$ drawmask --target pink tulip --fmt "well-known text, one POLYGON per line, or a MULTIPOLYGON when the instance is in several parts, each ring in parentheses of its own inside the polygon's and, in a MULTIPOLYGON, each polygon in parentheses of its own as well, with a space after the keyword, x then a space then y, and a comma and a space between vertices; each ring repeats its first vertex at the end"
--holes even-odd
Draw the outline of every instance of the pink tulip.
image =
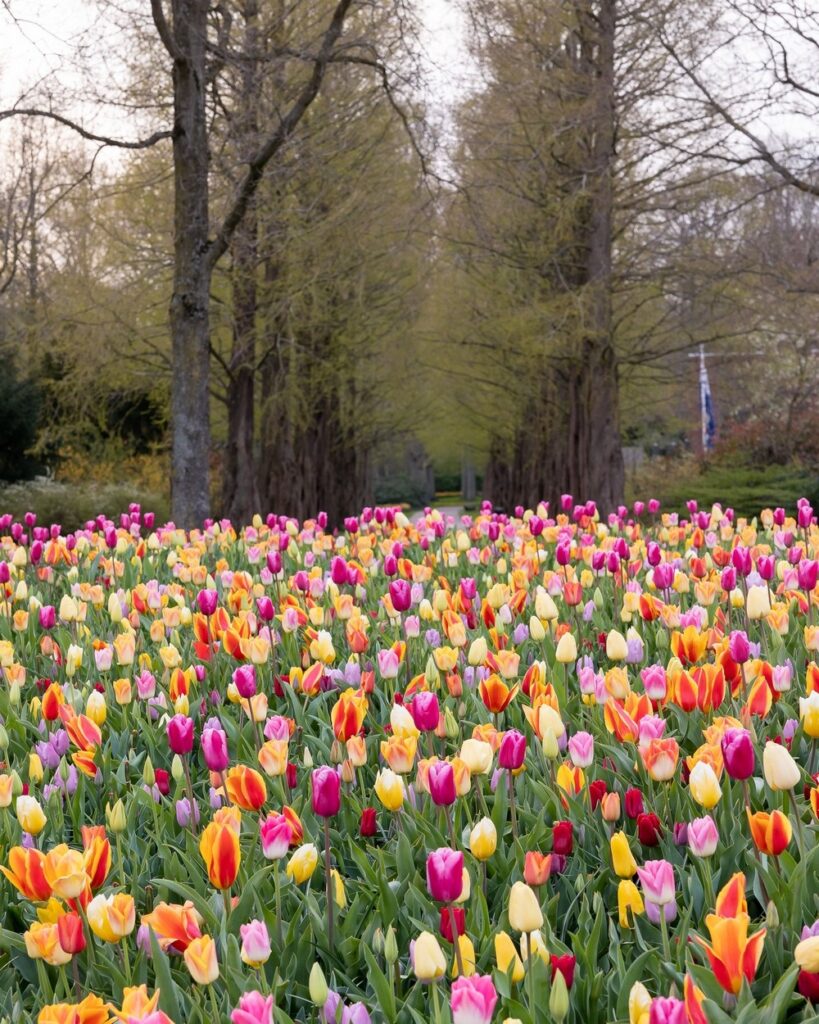
POLYGON ((453 766, 448 762, 439 761, 432 764, 429 769, 428 781, 431 799, 438 806, 451 806, 455 801, 457 796, 453 766))
POLYGON ((229 755, 227 743, 227 737, 217 720, 213 718, 214 726, 208 721, 203 730, 200 742, 204 760, 209 770, 219 773, 225 770, 229 763, 229 755))
POLYGON ((663 562, 654 567, 652 575, 655 587, 660 590, 669 590, 673 584, 675 575, 675 568, 671 563, 663 562))
POLYGON ((518 731, 513 729, 505 732, 502 738, 498 754, 498 764, 500 768, 514 771, 521 767, 525 758, 526 748, 526 737, 518 731))
POLYGON ((581 731, 576 733, 569 739, 568 744, 569 754, 573 764, 577 767, 586 768, 590 766, 594 760, 594 740, 592 735, 587 732, 581 731))
POLYGON ((270 622, 273 620, 275 613, 273 602, 268 596, 262 596, 257 599, 257 609, 259 617, 265 622, 270 622))
POLYGON ((649 699, 656 702, 664 700, 667 693, 667 679, 665 669, 662 665, 654 664, 642 669, 640 674, 644 687, 645 692, 649 699))
POLYGON ((263 921, 255 919, 240 926, 240 933, 242 941, 241 953, 243 961, 254 966, 265 963, 271 955, 271 946, 269 933, 266 925, 263 921))
POLYGON ((341 556, 337 556, 332 559, 331 566, 331 577, 334 583, 340 586, 346 583, 348 579, 347 566, 346 562, 341 556))
POLYGON ((273 1024, 274 995, 265 996, 258 991, 252 991, 241 995, 238 1006, 231 1013, 231 1024, 273 1024))
POLYGON ((264 735, 266 739, 285 740, 289 740, 290 736, 290 726, 287 718, 280 715, 273 715, 266 721, 264 729, 264 735))
POLYGON ((413 699, 409 706, 415 726, 422 732, 434 731, 438 725, 440 717, 440 709, 437 695, 428 691, 420 691, 413 699))
POLYGON ((747 779, 754 773, 755 761, 755 755, 751 736, 745 729, 728 729, 723 736, 721 743, 725 769, 729 776, 734 779, 741 780, 747 779))
POLYGON ((340 808, 340 776, 336 770, 327 766, 322 766, 315 769, 312 774, 312 807, 315 814, 321 817, 328 818, 336 815, 340 808))
POLYGON ((232 675, 232 680, 240 696, 245 699, 250 699, 256 694, 257 688, 256 673, 255 666, 251 664, 247 664, 239 666, 235 669, 232 675))
POLYGON ((647 861, 643 867, 638 867, 637 871, 646 900, 661 908, 675 899, 675 883, 673 867, 667 860, 647 861))
POLYGON ((167 733, 170 750, 175 754, 182 755, 189 754, 192 750, 194 738, 194 722, 186 716, 179 714, 170 719, 167 725, 167 733))
POLYGON ((198 592, 196 599, 199 610, 204 616, 212 616, 215 612, 218 605, 218 594, 216 590, 206 589, 198 592))
POLYGON ((411 587, 409 582, 404 579, 395 579, 389 583, 389 593, 395 611, 400 613, 408 610, 411 604, 411 587))
POLYGON ((427 857, 426 870, 428 891, 433 900, 444 903, 452 903, 460 897, 463 885, 464 856, 462 852, 443 847, 431 852, 427 857))
POLYGON ((736 630, 729 635, 729 652, 733 661, 740 665, 745 663, 750 658, 750 646, 748 638, 744 631, 736 630))
POLYGON ((450 1002, 453 1024, 487 1024, 491 1021, 498 997, 491 975, 475 975, 456 978, 452 985, 450 1002))
POLYGON ((652 1000, 649 1013, 649 1024, 686 1024, 687 1016, 684 1002, 675 998, 665 998, 659 997, 652 1000))
POLYGON ((39 608, 39 623, 41 628, 45 630, 53 629, 56 623, 56 612, 54 606, 50 605, 46 605, 39 608))
POLYGON ((697 819, 689 823, 687 832, 688 844, 691 851, 696 857, 705 858, 712 856, 716 849, 719 839, 719 833, 713 819, 709 814, 697 819))
POLYGON ((275 813, 268 816, 260 825, 260 836, 263 853, 267 860, 281 860, 287 853, 293 838, 293 829, 291 823, 285 815, 275 813))
POLYGON ((391 647, 387 649, 378 651, 377 658, 379 672, 382 678, 387 679, 397 678, 400 667, 400 661, 398 655, 391 647))

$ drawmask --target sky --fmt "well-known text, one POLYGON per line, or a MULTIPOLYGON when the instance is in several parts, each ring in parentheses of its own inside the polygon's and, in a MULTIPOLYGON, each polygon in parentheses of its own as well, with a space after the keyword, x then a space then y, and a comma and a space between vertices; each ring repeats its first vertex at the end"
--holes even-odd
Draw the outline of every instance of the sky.
MULTIPOLYGON (((77 38, 95 24, 99 12, 92 0, 3 0, 3 6, 9 7, 16 17, 16 27, 12 26, 8 14, 0 6, 0 105, 7 106, 16 100, 22 87, 33 85, 43 76, 59 67, 70 53, 77 38)), ((462 95, 469 85, 469 64, 464 43, 464 20, 454 0, 416 0, 423 27, 422 43, 426 60, 430 99, 442 114, 462 95)))

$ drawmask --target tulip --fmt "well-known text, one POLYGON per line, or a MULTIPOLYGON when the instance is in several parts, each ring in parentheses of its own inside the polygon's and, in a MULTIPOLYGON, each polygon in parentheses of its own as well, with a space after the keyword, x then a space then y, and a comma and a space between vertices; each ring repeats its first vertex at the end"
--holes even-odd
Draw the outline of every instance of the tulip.
POLYGON ((198 984, 207 985, 216 981, 219 976, 219 967, 217 958, 215 941, 207 935, 193 940, 184 951, 184 961, 193 980, 198 984))
POLYGON ((113 943, 129 935, 135 926, 135 906, 133 897, 125 893, 118 893, 108 897, 100 894, 90 901, 86 909, 86 913, 90 929, 96 936, 104 941, 113 943))
POLYGON ((245 765, 235 765, 227 774, 225 778, 225 785, 226 793, 231 802, 243 810, 256 811, 260 810, 267 798, 267 789, 264 779, 260 773, 245 765))
POLYGON ((27 849, 21 846, 15 846, 8 852, 9 867, 0 867, 3 874, 12 885, 27 899, 39 902, 47 900, 52 894, 51 887, 45 876, 46 855, 37 849, 27 849))
POLYGON ((52 893, 56 896, 63 899, 75 899, 83 893, 88 885, 85 860, 81 851, 71 849, 65 844, 60 844, 52 849, 46 856, 43 866, 44 877, 52 893))
POLYGON ((194 721, 185 715, 178 714, 169 720, 167 726, 167 732, 169 747, 173 753, 183 757, 192 751, 194 738, 194 721))
POLYGON ((238 1005, 231 1013, 231 1024, 272 1024, 274 1016, 274 998, 272 994, 266 996, 258 991, 251 991, 240 996, 238 1005))
POLYGON ((606 640, 606 656, 611 661, 623 661, 627 658, 628 650, 626 639, 618 630, 611 630, 608 634, 606 640))
POLYGON ((689 781, 689 790, 694 800, 703 807, 710 810, 718 803, 722 795, 721 788, 715 772, 711 765, 704 761, 700 761, 695 765, 690 774, 689 781))
POLYGON ((397 579, 390 582, 389 587, 389 593, 392 604, 395 611, 401 613, 407 611, 410 607, 412 602, 411 593, 411 587, 408 581, 404 579, 397 579))
POLYGON ((338 772, 328 766, 322 766, 314 770, 312 774, 312 807, 315 814, 326 819, 335 816, 340 810, 340 792, 341 782, 338 772))
POLYGON ((498 753, 498 763, 500 767, 512 771, 516 771, 523 765, 526 751, 526 737, 515 729, 511 729, 504 733, 498 753))
POLYGON ((614 871, 620 878, 627 879, 632 877, 637 871, 637 865, 630 848, 625 832, 620 831, 613 834, 610 840, 610 849, 614 871))
POLYGON ((302 845, 295 851, 287 865, 286 872, 294 881, 298 885, 308 880, 314 872, 318 863, 318 851, 315 845, 311 843, 302 845))
POLYGON ((498 970, 505 975, 511 973, 511 979, 513 983, 519 983, 525 976, 524 966, 510 937, 506 932, 500 932, 495 935, 494 943, 495 955, 498 970))
POLYGON ((57 933, 59 945, 64 952, 73 956, 82 952, 86 947, 86 942, 82 919, 77 913, 69 912, 60 916, 57 921, 57 933))
POLYGON ((400 776, 388 768, 380 769, 376 779, 374 789, 376 794, 383 805, 390 811, 397 811, 403 805, 405 790, 400 776))
POLYGON ((762 929, 749 938, 747 934, 749 923, 748 913, 741 912, 731 917, 709 914, 705 921, 711 938, 710 944, 695 934, 692 938, 705 950, 716 980, 731 996, 739 993, 744 978, 750 984, 754 979, 762 952, 766 929, 762 929))
POLYGON ((748 809, 748 821, 753 841, 759 851, 770 856, 779 856, 789 844, 792 837, 792 826, 787 816, 777 809, 770 813, 762 812, 752 813, 748 809))
POLYGON ((582 731, 576 733, 569 739, 568 744, 569 754, 574 765, 581 768, 586 768, 592 765, 594 761, 594 740, 591 734, 582 731))
POLYGON ((494 824, 490 818, 484 817, 471 830, 469 839, 470 851, 479 861, 485 861, 493 855, 497 847, 497 831, 494 824))
POLYGON ((257 968, 266 963, 271 954, 271 947, 270 938, 266 924, 259 920, 254 920, 240 926, 240 933, 242 941, 241 952, 241 958, 244 963, 253 968, 257 968))
POLYGON ((739 665, 741 665, 748 661, 750 656, 750 646, 747 635, 744 631, 733 631, 729 637, 729 645, 728 647, 731 659, 739 665))
POLYGON ((471 775, 473 776, 487 773, 491 767, 494 754, 491 744, 482 740, 472 738, 464 741, 461 747, 459 757, 466 765, 471 775))
POLYGON ((573 826, 571 821, 557 821, 553 827, 553 842, 552 853, 563 856, 567 856, 571 854, 573 849, 573 826))
POLYGON ((210 771, 221 773, 228 767, 229 757, 226 734, 218 723, 213 725, 209 722, 202 731, 200 742, 205 763, 210 771))
POLYGON ((518 881, 512 887, 509 898, 509 909, 508 913, 510 926, 520 932, 528 933, 540 929, 543 924, 543 915, 538 901, 533 889, 525 883, 518 881))
MULTIPOLYGON (((61 966, 71 961, 71 954, 62 949, 59 943, 59 931, 56 923, 39 921, 33 923, 23 936, 26 954, 33 960, 41 959, 53 966, 61 966)), ((38 1019, 42 1021, 42 1014, 38 1019)))
POLYGON ((409 707, 415 727, 422 732, 431 732, 437 728, 440 717, 440 709, 437 696, 429 691, 422 691, 415 696, 409 707))
POLYGON ((800 697, 799 702, 800 717, 805 734, 815 741, 819 736, 819 691, 813 690, 806 699, 800 697))
POLYGON ((260 836, 263 854, 267 860, 280 860, 287 854, 294 835, 293 828, 288 818, 283 814, 272 814, 260 823, 260 836))
POLYGON ((661 908, 672 902, 675 897, 675 885, 673 867, 667 860, 648 861, 642 868, 638 867, 637 872, 646 900, 661 908))
POLYGON ((689 822, 687 833, 688 845, 693 855, 703 859, 713 855, 718 844, 719 836, 716 825, 711 816, 707 815, 689 822))
POLYGON ((443 847, 432 852, 428 855, 426 863, 426 873, 428 890, 433 900, 447 904, 455 902, 461 896, 463 889, 464 859, 462 852, 443 847))
POLYGON ((642 896, 633 881, 623 878, 618 885, 618 912, 620 927, 624 929, 632 927, 633 918, 645 912, 645 906, 642 896))
POLYGON ((798 943, 794 950, 794 959, 801 969, 814 974, 819 973, 819 936, 809 936, 798 943))
POLYGON ((528 885, 533 887, 545 884, 549 879, 551 871, 552 856, 549 854, 545 855, 535 851, 528 851, 525 856, 524 865, 524 880, 528 885))
POLYGON ((213 821, 207 826, 202 834, 199 846, 201 854, 207 868, 210 881, 215 888, 227 891, 234 883, 238 875, 241 857, 238 829, 231 825, 213 821))
POLYGON ((410 957, 413 971, 417 979, 422 982, 435 982, 446 973, 446 961, 437 939, 431 932, 424 931, 411 944, 411 952, 410 957))
POLYGON ((728 729, 721 739, 721 747, 726 771, 732 779, 743 780, 753 775, 755 764, 755 758, 752 740, 750 735, 745 729, 728 729))
POLYGON ((435 762, 429 767, 428 783, 429 791, 432 801, 438 806, 449 806, 455 803, 457 795, 455 781, 455 775, 452 764, 448 762, 435 762))
POLYGON ((687 1018, 685 1003, 681 1000, 674 998, 665 998, 659 997, 652 1000, 649 1015, 649 1024, 686 1024, 687 1018))
POLYGON ((577 644, 573 634, 567 632, 562 635, 557 645, 555 653, 555 659, 558 663, 566 665, 572 664, 577 661, 578 653, 577 644))
POLYGON ((450 1003, 453 1024, 487 1024, 491 1021, 498 996, 491 977, 487 975, 474 975, 470 977, 458 977, 452 984, 450 1003))
POLYGON ((556 955, 551 957, 551 972, 553 981, 558 971, 563 975, 567 988, 571 989, 573 983, 576 964, 576 958, 570 954, 556 955))
POLYGON ((17 818, 23 831, 35 836, 41 832, 47 823, 47 819, 37 799, 26 795, 20 795, 16 801, 15 808, 17 818))
POLYGON ((801 773, 798 766, 788 751, 783 745, 768 741, 765 746, 763 754, 763 769, 766 782, 773 791, 785 790, 791 790, 799 784, 801 777, 801 773))
POLYGON ((629 1020, 629 1024, 648 1024, 651 1004, 652 1000, 650 995, 644 985, 639 982, 635 982, 630 990, 628 1002, 629 1020))
POLYGON ((771 613, 770 597, 770 593, 767 586, 751 586, 748 590, 746 604, 748 618, 753 621, 762 619, 771 613))

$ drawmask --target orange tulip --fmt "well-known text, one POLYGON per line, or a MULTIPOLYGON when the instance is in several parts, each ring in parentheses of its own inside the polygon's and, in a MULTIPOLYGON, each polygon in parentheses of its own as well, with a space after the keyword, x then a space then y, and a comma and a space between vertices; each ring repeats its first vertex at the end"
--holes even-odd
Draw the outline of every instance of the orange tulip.
POLYGON ((231 827, 214 821, 205 828, 200 840, 200 852, 207 867, 210 881, 218 889, 229 889, 234 883, 238 875, 241 857, 238 833, 231 827))
POLYGON ((677 741, 672 738, 653 739, 644 747, 639 750, 647 772, 654 781, 667 781, 672 778, 675 772, 679 755, 679 747, 677 741))
POLYGON ((688 671, 681 672, 677 677, 674 688, 674 700, 685 712, 690 712, 697 708, 704 712, 709 712, 719 707, 724 699, 726 688, 725 674, 721 666, 707 664, 688 671))
POLYGON ((32 901, 47 901, 52 893, 51 887, 46 878, 44 871, 46 856, 42 851, 17 846, 12 848, 9 853, 9 867, 0 867, 0 870, 16 889, 26 898, 32 901))
POLYGON ((492 673, 488 678, 480 683, 480 695, 487 709, 494 714, 500 714, 514 698, 519 688, 517 684, 510 688, 503 681, 496 673, 492 673))
POLYGON ((59 715, 72 742, 82 751, 91 752, 100 747, 102 743, 102 736, 100 728, 89 718, 85 715, 76 713, 70 705, 62 704, 59 710, 59 715))
POLYGON ((708 1020, 702 1005, 705 998, 703 991, 695 984, 690 974, 686 974, 684 981, 684 1000, 688 1024, 708 1024, 708 1020))
POLYGON ((45 859, 43 866, 45 878, 53 894, 62 899, 75 899, 81 895, 88 886, 88 878, 85 868, 85 860, 81 852, 70 848, 65 844, 59 844, 50 850, 45 859))
POLYGON ((103 885, 111 866, 112 857, 110 844, 103 826, 84 826, 81 830, 84 852, 85 869, 91 888, 96 889, 103 885))
POLYGON ((707 644, 707 636, 699 632, 694 625, 688 627, 682 632, 677 630, 672 633, 670 640, 672 652, 684 666, 690 666, 696 664, 704 655, 707 644))
POLYGON ((44 718, 49 721, 54 721, 59 717, 60 711, 60 706, 65 704, 65 699, 62 688, 58 683, 53 683, 48 686, 42 698, 42 713, 44 718))
POLYGON ((200 936, 202 919, 191 901, 187 901, 182 905, 161 902, 156 905, 151 913, 142 916, 141 923, 148 926, 155 935, 160 948, 164 951, 174 950, 182 953, 192 941, 200 936))
POLYGON ((157 1008, 160 992, 157 988, 152 996, 148 996, 147 986, 143 984, 137 987, 126 987, 123 991, 122 1005, 120 1010, 112 1009, 117 1018, 124 1022, 135 1021, 142 1021, 148 1018, 158 1024, 168 1024, 169 1019, 158 1016, 157 1008))
POLYGON ((747 813, 752 838, 758 850, 770 856, 779 856, 789 844, 792 837, 792 827, 788 817, 779 810, 775 810, 771 813, 761 812, 751 813, 749 809, 747 813))
POLYGON ((766 932, 765 927, 748 938, 749 919, 744 894, 745 876, 738 872, 718 895, 716 913, 708 915, 706 923, 711 939, 710 944, 700 937, 694 935, 694 940, 704 949, 717 981, 725 991, 735 995, 739 992, 744 977, 750 984, 755 976, 761 956, 766 932))
POLYGON ((287 819, 291 827, 292 835, 290 845, 293 847, 299 846, 303 841, 304 837, 304 831, 302 823, 298 815, 294 809, 287 805, 283 805, 282 812, 287 819))
POLYGON ((272 739, 265 742, 260 749, 258 755, 259 764, 269 777, 277 777, 285 775, 288 761, 289 745, 287 740, 272 739))
POLYGON ((411 736, 402 737, 390 736, 386 741, 382 741, 380 747, 382 756, 392 770, 398 774, 406 774, 411 770, 415 759, 417 748, 417 737, 411 736))
POLYGON ((226 777, 226 786, 227 794, 232 803, 245 810, 257 811, 262 807, 267 797, 266 785, 263 776, 254 769, 244 765, 237 765, 229 770, 226 777))
POLYGON ((335 737, 341 742, 345 742, 360 732, 367 712, 367 700, 363 695, 351 689, 347 689, 342 692, 331 713, 331 719, 335 737))
POLYGON ((525 856, 524 865, 524 879, 527 884, 532 887, 541 885, 546 883, 550 877, 551 867, 551 854, 542 854, 536 851, 528 851, 525 856))
POLYGON ((39 1024, 106 1024, 110 1020, 109 1007, 99 996, 92 994, 85 997, 81 1002, 74 1004, 52 1004, 44 1006, 40 1011, 37 1020, 39 1024))

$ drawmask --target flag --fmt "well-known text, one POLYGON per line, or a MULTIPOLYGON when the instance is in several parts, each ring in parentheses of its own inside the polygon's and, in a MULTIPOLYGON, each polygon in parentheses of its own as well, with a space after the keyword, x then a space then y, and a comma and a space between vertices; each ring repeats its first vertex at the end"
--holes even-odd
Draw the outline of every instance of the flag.
POLYGON ((712 396, 704 351, 704 347, 700 347, 700 397, 702 432, 702 442, 703 452, 709 452, 713 450, 716 431, 716 426, 714 417, 712 396))

